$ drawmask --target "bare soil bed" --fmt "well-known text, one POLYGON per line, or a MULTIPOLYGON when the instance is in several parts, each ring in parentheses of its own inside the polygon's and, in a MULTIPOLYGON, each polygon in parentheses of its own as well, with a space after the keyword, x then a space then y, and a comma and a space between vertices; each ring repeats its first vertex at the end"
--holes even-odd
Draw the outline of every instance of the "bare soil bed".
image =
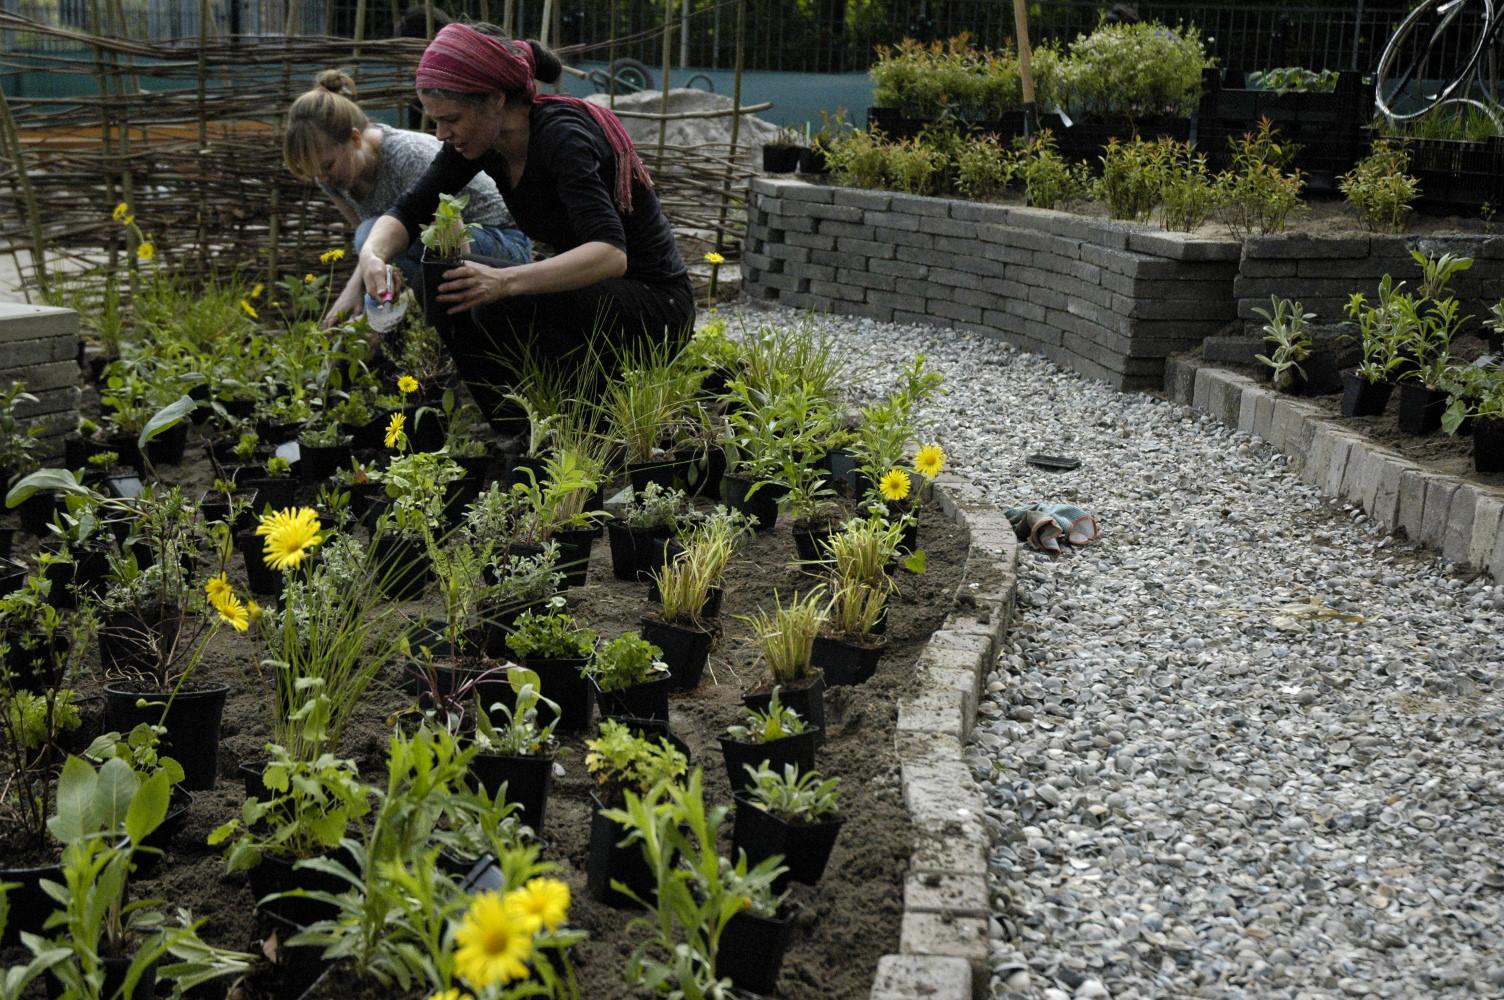
MULTIPOLYGON (((968 537, 928 501, 921 509, 920 545, 928 554, 928 571, 921 576, 902 571, 889 619, 888 648, 875 677, 860 687, 831 689, 826 695, 827 737, 816 758, 822 774, 841 778, 842 812, 848 819, 819 887, 793 886, 797 925, 777 995, 795 1000, 866 998, 879 956, 897 949, 904 870, 911 843, 893 749, 897 697, 914 685, 911 669, 923 644, 953 606, 966 561, 968 537)), ((170 911, 184 906, 206 921, 201 934, 213 944, 251 951, 263 951, 268 929, 256 920, 253 895, 243 874, 226 874, 220 851, 204 844, 209 832, 239 812, 245 794, 236 766, 263 758, 270 731, 267 690, 258 673, 259 643, 225 630, 200 669, 199 681, 230 684, 216 788, 200 793, 159 875, 133 883, 133 897, 163 899, 170 911)), ((799 570, 789 529, 782 520, 772 531, 757 535, 733 562, 726 580, 721 635, 699 689, 673 697, 671 730, 690 747, 692 766, 703 767, 708 800, 732 804, 717 737, 739 714, 741 692, 757 684, 760 670, 748 627, 736 617, 817 582, 799 570)), ((640 935, 629 925, 633 912, 611 909, 588 898, 584 876, 590 810, 581 735, 562 739, 561 767, 546 811, 544 858, 559 865, 572 890, 571 925, 590 932, 575 956, 583 997, 598 1000, 631 996, 620 973, 640 935)), ((617 581, 611 575, 609 548, 602 537, 594 547, 587 586, 567 592, 571 611, 607 637, 634 627, 650 609, 646 585, 617 581)), ((372 690, 339 751, 357 762, 364 779, 379 786, 384 780, 387 740, 412 697, 398 689, 396 673, 372 690)), ((273 971, 262 970, 235 994, 242 1000, 292 1000, 299 992, 273 971)), ((209 476, 206 461, 192 461, 176 469, 161 469, 165 479, 200 490, 209 476)), ((91 700, 86 727, 97 727, 100 679, 95 658, 77 687, 91 700)), ((404 607, 415 618, 439 611, 432 599, 404 607)), ((239 556, 232 563, 231 580, 244 587, 239 556)), ((723 848, 730 853, 728 820, 723 848)))

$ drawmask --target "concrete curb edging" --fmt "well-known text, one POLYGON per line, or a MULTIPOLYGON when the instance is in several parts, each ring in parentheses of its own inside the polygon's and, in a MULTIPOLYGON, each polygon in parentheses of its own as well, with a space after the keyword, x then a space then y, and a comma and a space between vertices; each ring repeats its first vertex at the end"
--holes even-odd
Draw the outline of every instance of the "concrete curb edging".
POLYGON ((914 831, 914 843, 905 883, 899 953, 880 959, 870 1000, 980 1000, 987 995, 990 975, 988 865, 990 842, 983 820, 984 799, 962 757, 963 744, 972 730, 985 683, 1012 618, 1017 588, 1018 543, 1008 519, 972 485, 956 477, 941 476, 934 492, 947 519, 970 530, 970 545, 955 607, 927 644, 914 668, 922 684, 917 694, 899 701, 896 743, 904 799, 914 831))
POLYGON ((1276 392, 1239 373, 1214 367, 1190 357, 1172 357, 1167 361, 1165 390, 1167 397, 1207 413, 1223 423, 1259 437, 1289 457, 1291 472, 1328 495, 1359 503, 1367 515, 1389 530, 1403 529, 1408 538, 1438 551, 1444 559, 1489 573, 1495 581, 1504 581, 1504 489, 1478 484, 1430 470, 1397 453, 1349 432, 1310 401, 1276 392))

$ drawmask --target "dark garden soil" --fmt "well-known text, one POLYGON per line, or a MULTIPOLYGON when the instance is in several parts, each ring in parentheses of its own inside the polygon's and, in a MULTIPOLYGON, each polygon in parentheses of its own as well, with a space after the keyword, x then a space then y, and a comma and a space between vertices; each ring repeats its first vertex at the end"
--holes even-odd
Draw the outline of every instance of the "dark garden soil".
MULTIPOLYGON (((807 1000, 867 997, 879 956, 897 950, 904 874, 910 838, 893 749, 897 697, 915 684, 911 670, 922 645, 953 605, 966 561, 967 539, 930 501, 921 508, 920 546, 927 550, 929 571, 921 576, 900 571, 900 590, 889 616, 889 644, 875 677, 860 687, 831 689, 826 696, 827 737, 816 758, 821 773, 841 778, 842 811, 848 819, 820 886, 792 886, 797 925, 777 996, 807 1000)), ((270 734, 269 697, 256 669, 261 655, 254 641, 224 630, 200 669, 199 681, 230 684, 216 788, 200 793, 158 876, 133 883, 133 897, 163 899, 169 912, 183 906, 205 921, 201 934, 215 945, 262 952, 268 931, 255 920, 254 898, 243 874, 226 874, 220 851, 204 844, 211 830, 239 813, 245 794, 236 766, 262 758, 270 734)), ((703 767, 708 800, 729 806, 732 802, 716 737, 739 716, 740 693, 758 683, 760 671, 748 628, 736 618, 815 582, 796 568, 792 536, 783 520, 773 531, 758 535, 732 563, 725 584, 722 633, 699 689, 672 698, 671 727, 690 749, 692 766, 703 767)), ((628 956, 642 936, 628 923, 634 914, 597 904, 587 896, 584 877, 589 818, 583 738, 565 737, 544 825, 545 859, 559 864, 572 889, 571 925, 590 932, 574 956, 584 998, 600 1000, 630 996, 620 974, 628 956)), ((567 592, 572 612, 608 637, 637 626, 641 616, 651 611, 646 585, 617 581, 611 575, 609 549, 602 537, 594 547, 587 586, 567 592)), ((384 780, 386 747, 395 716, 412 703, 391 678, 371 691, 346 736, 340 753, 357 761, 364 779, 379 786, 384 780)), ((246 985, 241 1000, 292 1000, 298 991, 263 970, 246 985)), ((167 481, 207 485, 206 461, 160 470, 167 481)), ((78 685, 87 696, 99 694, 97 667, 78 685)), ((414 616, 437 611, 431 600, 405 606, 414 616)), ((243 587, 244 567, 236 555, 231 580, 243 587)), ((731 849, 729 815, 722 848, 731 849)), ((340 996, 355 995, 344 978, 340 996)))

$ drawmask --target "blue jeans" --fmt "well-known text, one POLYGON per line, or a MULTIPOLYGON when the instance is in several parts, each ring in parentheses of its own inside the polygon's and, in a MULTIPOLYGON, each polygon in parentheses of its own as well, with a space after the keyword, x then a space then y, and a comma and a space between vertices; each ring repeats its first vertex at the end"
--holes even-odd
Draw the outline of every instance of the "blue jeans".
MULTIPOLYGON (((531 261, 531 244, 529 239, 520 229, 489 226, 479 226, 470 231, 470 252, 499 259, 515 265, 531 261)), ((421 302, 422 286, 421 260, 424 248, 420 240, 414 239, 407 249, 391 262, 401 271, 405 283, 413 287, 421 302)), ((376 217, 362 220, 355 232, 354 243, 355 255, 359 254, 374 225, 376 217)))

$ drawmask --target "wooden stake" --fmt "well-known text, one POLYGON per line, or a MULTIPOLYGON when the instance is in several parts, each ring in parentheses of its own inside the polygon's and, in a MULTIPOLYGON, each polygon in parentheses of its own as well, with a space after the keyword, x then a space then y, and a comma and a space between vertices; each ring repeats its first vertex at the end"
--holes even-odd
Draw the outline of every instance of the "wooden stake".
POLYGON ((1029 39, 1026 0, 1013 0, 1013 4, 1024 114, 1024 133, 1026 137, 1035 131, 1037 115, 1035 104, 1035 92, 1031 66, 1031 47, 1029 39))

